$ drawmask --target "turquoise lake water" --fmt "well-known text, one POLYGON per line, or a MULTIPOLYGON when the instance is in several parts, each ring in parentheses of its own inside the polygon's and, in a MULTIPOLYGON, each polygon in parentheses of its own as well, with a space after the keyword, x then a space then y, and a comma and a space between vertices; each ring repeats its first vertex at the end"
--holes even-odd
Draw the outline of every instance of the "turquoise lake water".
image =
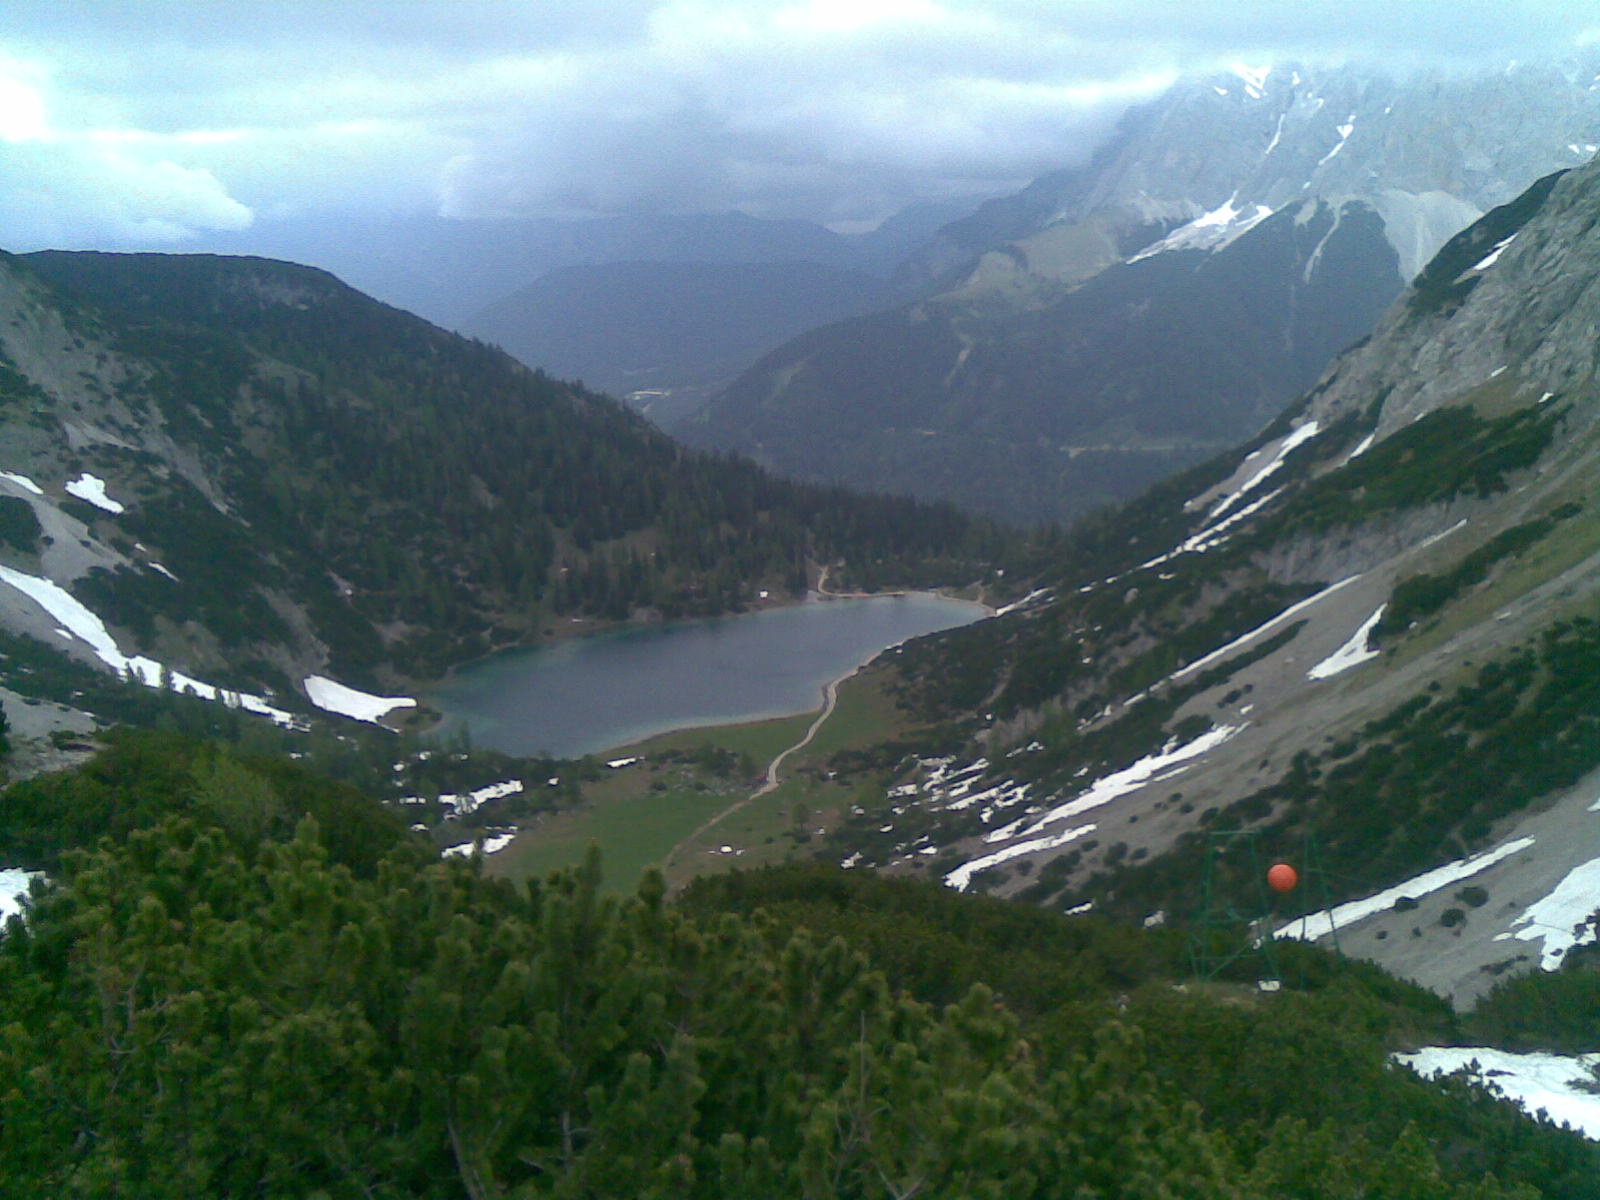
POLYGON ((507 651, 468 665, 427 697, 445 715, 448 727, 467 726, 475 744, 515 754, 548 753, 565 758, 588 754, 676 728, 731 723, 818 709, 825 684, 903 640, 972 622, 985 614, 980 606, 923 593, 817 602, 727 617, 632 628, 534 649, 507 651))

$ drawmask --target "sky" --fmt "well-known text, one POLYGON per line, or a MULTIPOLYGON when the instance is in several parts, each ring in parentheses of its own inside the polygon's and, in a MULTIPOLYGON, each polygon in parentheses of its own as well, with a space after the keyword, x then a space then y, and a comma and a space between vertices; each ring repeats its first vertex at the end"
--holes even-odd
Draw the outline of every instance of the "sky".
POLYGON ((1570 0, 448 0, 7 0, 0 8, 0 244, 8 248, 180 248, 202 235, 351 213, 430 213, 457 219, 741 211, 760 217, 803 217, 842 230, 866 228, 913 201, 998 195, 1086 157, 1130 104, 1157 95, 1183 72, 1222 69, 1234 62, 1361 62, 1445 69, 1552 56, 1600 41, 1600 4, 1570 0))

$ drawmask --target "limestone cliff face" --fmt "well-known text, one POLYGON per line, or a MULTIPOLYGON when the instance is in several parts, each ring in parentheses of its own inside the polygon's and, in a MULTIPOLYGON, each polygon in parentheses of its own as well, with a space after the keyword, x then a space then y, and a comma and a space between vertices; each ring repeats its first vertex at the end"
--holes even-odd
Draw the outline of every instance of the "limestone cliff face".
POLYGON ((1404 278, 1409 280, 1448 238, 1489 208, 1509 201, 1542 175, 1586 162, 1600 146, 1600 93, 1595 88, 1600 59, 1560 64, 1525 64, 1480 74, 1392 76, 1360 67, 1320 68, 1288 65, 1182 80, 1163 98, 1130 114, 1119 137, 1087 168, 1045 177, 1015 199, 995 201, 971 218, 947 227, 939 243, 979 254, 1027 240, 1061 224, 1113 219, 1124 231, 1173 229, 1212 213, 1214 236, 1237 230, 1263 209, 1271 213, 1308 197, 1365 201, 1381 211, 1404 278))
POLYGON ((1496 379, 1521 391, 1564 393, 1586 386, 1595 374, 1597 349, 1595 335, 1600 316, 1600 242, 1595 235, 1600 209, 1596 201, 1597 167, 1593 164, 1543 179, 1530 192, 1490 214, 1449 242, 1365 344, 1339 363, 1310 409, 1313 415, 1335 415, 1350 408, 1375 387, 1388 388, 1378 432, 1388 434, 1449 398, 1496 379))

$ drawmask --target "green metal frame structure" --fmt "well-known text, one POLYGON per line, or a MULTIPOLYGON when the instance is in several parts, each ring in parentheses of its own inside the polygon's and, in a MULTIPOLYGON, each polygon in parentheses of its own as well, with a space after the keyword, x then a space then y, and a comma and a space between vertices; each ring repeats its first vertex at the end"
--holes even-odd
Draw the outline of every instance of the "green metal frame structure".
MULTIPOLYGON (((1267 991, 1277 990, 1282 978, 1273 932, 1280 922, 1274 915, 1259 843, 1259 830, 1237 829, 1209 832, 1200 908, 1190 927, 1187 950, 1191 974, 1199 980, 1211 980, 1237 962, 1253 958, 1259 963, 1258 986, 1267 991), (1244 908, 1239 907, 1238 896, 1225 893, 1218 865, 1230 852, 1241 854, 1249 885, 1244 908)), ((1322 911, 1331 911, 1330 895, 1320 850, 1314 834, 1308 834, 1303 842, 1297 868, 1303 888, 1315 886, 1320 894, 1322 911)), ((1340 953, 1336 929, 1330 929, 1334 953, 1340 953)))

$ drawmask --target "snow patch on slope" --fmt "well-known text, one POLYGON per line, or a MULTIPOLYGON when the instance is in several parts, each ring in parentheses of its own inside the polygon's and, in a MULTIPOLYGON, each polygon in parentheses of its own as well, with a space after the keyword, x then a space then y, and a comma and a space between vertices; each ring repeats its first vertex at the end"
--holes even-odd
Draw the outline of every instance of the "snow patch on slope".
POLYGON ((1180 250, 1220 250, 1273 214, 1273 209, 1261 204, 1236 206, 1237 196, 1237 191, 1220 206, 1188 222, 1128 260, 1131 264, 1166 252, 1180 250))
POLYGON ((1342 151, 1355 127, 1355 114, 1351 114, 1344 123, 1336 127, 1337 131, 1340 135, 1339 140, 1331 150, 1315 165, 1319 168, 1329 162, 1342 151))
POLYGON ((0 581, 28 596, 62 626, 69 635, 86 643, 100 660, 117 672, 147 687, 168 686, 171 691, 190 694, 270 718, 280 725, 293 726, 304 724, 292 714, 275 707, 262 697, 220 688, 185 675, 145 656, 123 654, 101 620, 78 600, 54 582, 0 566, 0 581))
POLYGON ((21 912, 21 901, 27 896, 31 882, 35 878, 41 876, 43 872, 26 870, 19 868, 0 869, 0 925, 11 915, 21 912))
POLYGON ((1279 442, 1270 460, 1251 475, 1233 491, 1214 504, 1208 515, 1208 519, 1214 521, 1223 515, 1230 507, 1280 469, 1289 454, 1321 431, 1320 421, 1312 419, 1294 429, 1279 442))
POLYGON ((1073 799, 1046 812, 1022 832, 1023 836, 1035 835, 1049 825, 1072 818, 1149 784, 1168 780, 1188 770, 1196 761, 1240 732, 1245 726, 1222 725, 1214 728, 1182 745, 1169 742, 1159 751, 1138 760, 1129 766, 1098 779, 1073 799))
POLYGON ((9 481, 19 486, 25 490, 37 496, 44 496, 43 489, 29 477, 16 473, 0 471, 0 477, 9 481))
POLYGON ((1283 126, 1287 113, 1279 113, 1274 133, 1263 154, 1263 158, 1270 156, 1273 151, 1280 143, 1283 126))
POLYGON ((442 793, 438 798, 440 804, 450 808, 454 817, 473 813, 486 802, 522 793, 525 787, 522 780, 508 780, 503 782, 487 785, 466 793, 442 793))
POLYGON ((1245 83, 1247 93, 1254 99, 1261 99, 1264 95, 1264 85, 1272 70, 1271 64, 1261 67, 1251 67, 1244 64, 1235 63, 1230 65, 1230 70, 1245 83))
POLYGON ((970 861, 953 870, 943 879, 946 885, 958 891, 965 891, 975 873, 1028 853, 1057 848, 1094 831, 1098 825, 1092 823, 1071 828, 1057 834, 1016 843, 970 861))
POLYGON ((1333 931, 1390 908, 1401 898, 1416 899, 1482 872, 1500 861, 1533 845, 1536 840, 1531 837, 1523 837, 1485 852, 1438 867, 1365 898, 1339 905, 1332 909, 1308 914, 1276 929, 1274 937, 1314 941, 1333 931))
POLYGON ((1465 1072, 1472 1081, 1489 1087, 1532 1113, 1543 1111, 1551 1120, 1572 1125, 1590 1139, 1600 1140, 1600 1096, 1577 1085, 1600 1064, 1600 1052, 1571 1057, 1547 1053, 1518 1054, 1488 1047, 1428 1047, 1413 1053, 1396 1055, 1394 1059, 1424 1077, 1465 1072))
POLYGON ((1380 652, 1369 648, 1368 641, 1372 631, 1381 619, 1387 605, 1380 606, 1357 630, 1347 642, 1331 655, 1311 668, 1306 675, 1308 679, 1319 680, 1331 677, 1365 662, 1380 656, 1380 652))
POLYGON ((1595 927, 1583 925, 1600 907, 1600 857, 1572 869, 1551 893, 1531 906, 1511 923, 1514 931, 1498 935, 1495 940, 1517 939, 1531 941, 1542 940, 1541 968, 1547 972, 1557 969, 1572 946, 1591 943, 1596 940, 1595 927))
POLYGON ((67 482, 64 486, 68 493, 110 513, 119 514, 125 512, 125 505, 109 496, 106 491, 106 485, 103 480, 85 471, 78 479, 67 482))
POLYGON ((1357 581, 1361 575, 1347 577, 1296 603, 1263 623, 1220 648, 1205 655, 1174 672, 1165 682, 1177 681, 1222 659, 1288 622, 1295 616, 1336 592, 1357 581))
POLYGON ((1488 254, 1474 265, 1470 270, 1475 271, 1483 271, 1494 265, 1505 251, 1515 240, 1518 235, 1517 231, 1495 244, 1488 254))
POLYGON ((321 676, 313 675, 305 678, 304 685, 307 696, 316 706, 328 712, 371 723, 378 723, 383 716, 398 708, 415 707, 417 700, 407 697, 380 697, 366 693, 321 676))
POLYGON ((1048 588, 1040 588, 1032 591, 1020 599, 996 609, 994 613, 996 617, 1004 616, 1034 604, 1041 604, 1051 598, 1052 590, 1048 588))
MULTIPOLYGON (((515 833, 503 833, 484 838, 482 842, 483 854, 486 856, 502 850, 514 840, 515 833)), ((453 845, 443 849, 442 854, 446 856, 470 856, 477 843, 475 841, 453 845)))

